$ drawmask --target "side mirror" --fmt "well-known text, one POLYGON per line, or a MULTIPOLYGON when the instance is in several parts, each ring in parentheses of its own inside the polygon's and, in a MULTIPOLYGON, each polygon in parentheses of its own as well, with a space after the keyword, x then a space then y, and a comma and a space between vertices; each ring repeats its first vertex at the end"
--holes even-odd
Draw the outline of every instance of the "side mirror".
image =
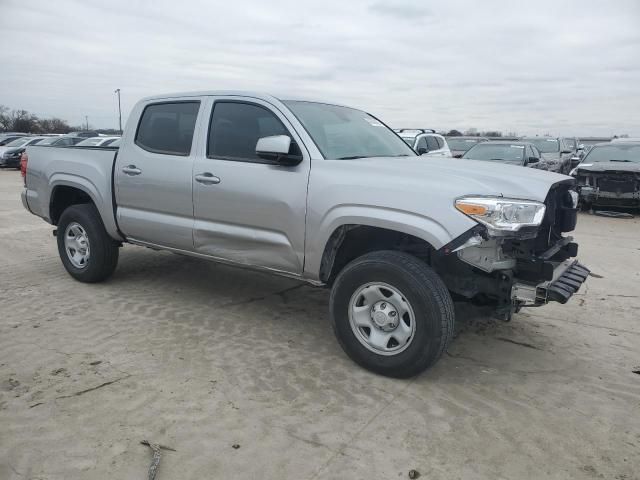
POLYGON ((428 153, 428 149, 423 147, 419 147, 417 150, 417 152, 419 155, 423 155, 427 153, 428 153))
POLYGON ((298 165, 302 160, 302 155, 292 154, 290 153, 292 145, 295 145, 288 135, 277 135, 273 136, 263 137, 259 139, 256 145, 256 154, 261 158, 272 161, 281 165, 290 166, 298 165))
POLYGON ((541 160, 537 157, 532 156, 528 158, 527 163, 529 164, 536 163, 537 163, 541 160))

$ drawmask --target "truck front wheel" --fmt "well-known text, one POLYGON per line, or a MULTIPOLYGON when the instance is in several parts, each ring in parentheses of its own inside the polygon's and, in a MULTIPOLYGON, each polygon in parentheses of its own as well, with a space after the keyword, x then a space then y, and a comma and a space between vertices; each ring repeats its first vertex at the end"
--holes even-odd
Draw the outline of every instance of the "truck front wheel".
POLYGON ((332 289, 330 301, 331 316, 334 331, 342 347, 352 360, 370 370, 383 375, 404 378, 414 376, 434 364, 444 353, 453 335, 455 314, 452 299, 444 283, 430 267, 414 256, 399 251, 379 251, 364 255, 352 261, 338 275, 332 289))
POLYGON ((92 283, 103 281, 113 273, 117 265, 119 253, 118 245, 107 233, 102 222, 98 211, 93 204, 81 204, 68 207, 62 214, 58 223, 57 238, 58 251, 63 264, 70 275, 81 282, 92 283))

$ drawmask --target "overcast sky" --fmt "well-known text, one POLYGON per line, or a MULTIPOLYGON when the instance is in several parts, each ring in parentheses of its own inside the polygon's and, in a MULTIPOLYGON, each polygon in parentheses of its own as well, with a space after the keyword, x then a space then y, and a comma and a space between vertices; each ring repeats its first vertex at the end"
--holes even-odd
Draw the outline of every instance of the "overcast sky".
POLYGON ((174 91, 228 89, 267 91, 283 98, 302 97, 345 104, 367 110, 394 127, 475 128, 534 134, 594 135, 623 134, 640 135, 640 2, 636 0, 582 1, 460 1, 324 0, 315 2, 279 0, 234 1, 148 0, 71 1, 67 0, 0 0, 0 104, 26 109, 41 116, 59 116, 74 124, 82 123, 86 114, 94 127, 117 127, 117 104, 113 89, 121 87, 124 117, 141 96, 174 91))

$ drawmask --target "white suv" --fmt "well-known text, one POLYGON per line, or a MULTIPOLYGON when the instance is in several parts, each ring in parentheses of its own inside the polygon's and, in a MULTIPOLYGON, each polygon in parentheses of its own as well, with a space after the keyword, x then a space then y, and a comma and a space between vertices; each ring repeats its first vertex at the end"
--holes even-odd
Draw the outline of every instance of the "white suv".
POLYGON ((429 129, 395 129, 396 133, 410 146, 420 155, 435 156, 447 156, 451 158, 452 154, 446 140, 442 135, 435 133, 435 130, 429 129))

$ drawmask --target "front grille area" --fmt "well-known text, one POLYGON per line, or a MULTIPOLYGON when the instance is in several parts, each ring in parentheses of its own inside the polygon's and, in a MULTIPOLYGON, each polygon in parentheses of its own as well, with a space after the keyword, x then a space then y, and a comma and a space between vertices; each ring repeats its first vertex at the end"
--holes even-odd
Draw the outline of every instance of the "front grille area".
POLYGON ((638 179, 632 174, 605 174, 605 175, 594 177, 595 183, 599 190, 614 193, 631 193, 638 190, 638 179))

